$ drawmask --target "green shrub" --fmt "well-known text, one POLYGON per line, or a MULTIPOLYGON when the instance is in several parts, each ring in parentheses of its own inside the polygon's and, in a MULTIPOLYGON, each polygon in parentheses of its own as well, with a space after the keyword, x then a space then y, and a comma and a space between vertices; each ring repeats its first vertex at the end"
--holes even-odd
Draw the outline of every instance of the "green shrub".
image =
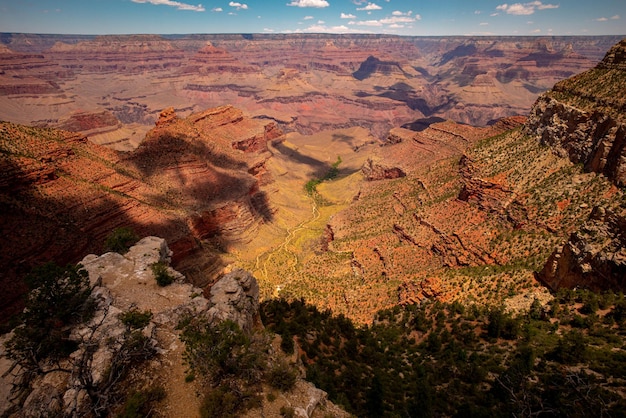
POLYGON ((295 416, 295 411, 293 407, 283 406, 280 409, 280 415, 285 418, 294 418, 295 416))
POLYGON ((119 318, 123 324, 127 326, 130 329, 142 329, 147 326, 152 318, 153 314, 149 310, 142 312, 136 309, 131 309, 131 310, 124 312, 119 315, 119 318))
POLYGON ((280 347, 283 352, 287 354, 293 354, 294 352, 294 347, 295 349, 293 337, 290 333, 285 333, 284 335, 283 333, 281 340, 280 347))
POLYGON ((105 243, 105 250, 122 254, 126 253, 130 247, 136 243, 139 239, 132 229, 128 227, 121 227, 113 230, 110 235, 106 238, 105 243))
POLYGON ((53 263, 48 263, 33 270, 25 280, 31 289, 26 302, 26 308, 20 319, 21 325, 15 328, 13 337, 6 343, 6 356, 27 370, 36 370, 42 373, 44 361, 59 359, 66 356, 76 349, 75 343, 69 339, 71 325, 83 322, 92 316, 96 304, 91 296, 88 273, 79 265, 68 265, 64 268, 53 263))
POLYGON ((165 389, 161 386, 156 386, 145 390, 132 392, 125 401, 122 411, 118 416, 120 418, 142 418, 154 416, 154 404, 162 400, 166 397, 165 389))
POLYGON ((289 366, 286 362, 280 362, 267 372, 267 381, 273 388, 278 389, 284 392, 291 390, 295 385, 297 378, 297 371, 293 368, 289 366))
POLYGON ((243 389, 232 382, 229 385, 225 384, 221 384, 216 388, 207 393, 201 406, 200 415, 203 418, 233 418, 241 416, 243 412, 249 409, 262 406, 262 401, 261 397, 252 391, 243 389))
POLYGON ((169 273, 167 264, 160 262, 152 264, 151 268, 154 275, 156 281, 158 285, 162 287, 170 285, 174 281, 174 277, 169 273))
POLYGON ((265 364, 264 353, 266 349, 263 341, 253 340, 245 334, 235 322, 227 320, 214 325, 204 319, 195 317, 187 317, 182 320, 178 327, 182 330, 180 338, 185 344, 184 358, 192 371, 209 377, 217 384, 227 377, 243 378, 249 383, 255 383, 260 380, 265 364))

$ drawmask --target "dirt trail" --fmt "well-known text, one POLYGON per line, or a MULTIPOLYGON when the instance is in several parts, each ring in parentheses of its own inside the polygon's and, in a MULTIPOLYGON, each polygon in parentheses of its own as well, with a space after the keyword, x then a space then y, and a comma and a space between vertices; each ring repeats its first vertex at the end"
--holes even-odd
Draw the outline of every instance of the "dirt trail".
MULTIPOLYGON (((318 220, 321 215, 317 207, 317 203, 313 197, 311 197, 311 218, 304 220, 294 227, 287 230, 287 235, 280 245, 269 251, 257 256, 256 261, 256 270, 261 272, 264 280, 269 281, 268 267, 273 257, 282 252, 286 253, 291 260, 289 267, 290 270, 295 273, 298 262, 298 256, 288 248, 289 243, 295 238, 297 233, 302 230, 307 228, 308 225, 318 220), (260 260, 265 257, 263 261, 260 260)), ((278 296, 280 289, 284 283, 276 285, 274 296, 278 296)))

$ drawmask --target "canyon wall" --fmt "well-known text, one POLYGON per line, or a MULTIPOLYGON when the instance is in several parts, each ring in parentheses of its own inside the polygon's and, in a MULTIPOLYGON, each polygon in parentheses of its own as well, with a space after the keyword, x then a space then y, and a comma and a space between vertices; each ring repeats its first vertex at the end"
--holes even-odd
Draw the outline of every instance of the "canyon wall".
MULTIPOLYGON (((585 170, 604 175, 618 187, 623 188, 626 184, 626 101, 620 93, 626 86, 626 40, 622 40, 611 48, 600 63, 594 68, 558 83, 549 91, 540 97, 534 105, 524 131, 553 148, 555 153, 568 158, 574 163, 581 164, 585 170)), ((539 276, 549 286, 554 289, 562 287, 584 287, 596 290, 609 289, 622 290, 626 274, 626 264, 623 251, 625 245, 626 227, 624 220, 626 208, 623 204, 615 208, 596 207, 582 227, 570 235, 569 239, 552 254, 539 276)))
POLYGON ((613 37, 403 37, 383 35, 199 35, 173 36, 139 35, 92 36, 0 34, 0 119, 24 124, 69 127, 88 133, 93 142, 124 150, 135 148, 164 107, 173 106, 183 116, 211 107, 232 104, 253 116, 275 120, 283 130, 310 134, 323 130, 356 126, 366 127, 383 140, 390 129, 426 117, 435 116, 475 125, 484 125, 502 117, 527 114, 538 93, 545 91, 557 81, 592 67, 619 38, 613 37), (65 123, 79 113, 83 122, 92 112, 97 120, 103 111, 114 117, 105 130, 86 132, 91 124, 65 123))
POLYGON ((6 122, 0 123, 0 189, 2 218, 0 229, 5 238, 0 263, 4 267, 0 277, 4 291, 1 297, 2 318, 20 309, 20 297, 26 290, 22 279, 33 266, 52 260, 60 263, 77 262, 82 254, 102 250, 106 237, 117 227, 130 227, 139 235, 158 234, 168 239, 174 252, 174 264, 201 288, 212 282, 224 267, 219 255, 235 242, 250 240, 259 224, 271 220, 274 212, 263 188, 272 181, 262 168, 269 155, 264 144, 282 134, 272 122, 263 122, 244 117, 241 111, 227 106, 179 118, 171 110, 163 112, 160 121, 134 152, 118 152, 93 144, 80 134, 50 129, 30 128, 6 122), (241 151, 241 143, 255 144, 252 148, 241 151))

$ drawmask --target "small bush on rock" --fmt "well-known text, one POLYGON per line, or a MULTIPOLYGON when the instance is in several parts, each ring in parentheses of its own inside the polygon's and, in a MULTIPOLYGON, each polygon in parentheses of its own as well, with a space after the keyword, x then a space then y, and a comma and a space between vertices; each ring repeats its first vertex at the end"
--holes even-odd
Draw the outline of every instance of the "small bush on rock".
POLYGON ((153 316, 152 312, 148 310, 141 312, 136 309, 131 309, 131 310, 124 312, 119 315, 120 321, 130 329, 142 329, 148 325, 153 316))
POLYGON ((126 253, 132 245, 134 245, 139 239, 132 229, 128 227, 121 227, 113 230, 110 235, 106 238, 105 243, 105 250, 122 254, 126 253))
POLYGON ((157 262, 151 266, 152 271, 154 275, 156 281, 158 285, 162 287, 170 285, 174 281, 174 277, 169 273, 167 265, 161 262, 157 262))
POLYGON ((297 378, 297 372, 285 362, 280 362, 269 370, 267 374, 267 381, 271 386, 284 392, 291 390, 295 385, 297 378))

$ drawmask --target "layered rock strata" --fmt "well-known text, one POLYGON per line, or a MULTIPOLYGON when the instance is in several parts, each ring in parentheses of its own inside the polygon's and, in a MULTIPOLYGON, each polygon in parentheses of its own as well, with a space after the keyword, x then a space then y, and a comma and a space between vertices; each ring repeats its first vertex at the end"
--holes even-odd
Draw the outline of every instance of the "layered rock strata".
POLYGON ((568 157, 575 163, 583 164, 587 170, 604 174, 620 186, 626 186, 626 101, 623 96, 614 92, 623 90, 626 86, 626 39, 611 48, 602 61, 593 69, 556 84, 553 89, 540 97, 534 105, 524 131, 538 138, 545 144, 554 147, 557 152, 568 157))
POLYGON ((626 217, 604 209, 600 207, 595 207, 587 222, 577 231, 571 235, 566 243, 555 250, 538 276, 545 283, 552 289, 556 290, 562 287, 569 288, 586 288, 595 291, 610 289, 621 292, 626 286, 626 217))
POLYGON ((132 152, 117 152, 91 143, 82 135, 57 130, 29 128, 8 123, 0 123, 0 205, 3 213, 0 230, 10 245, 0 257, 3 268, 0 278, 4 291, 1 297, 2 318, 19 308, 20 295, 26 290, 20 279, 34 266, 53 259, 59 263, 76 262, 81 254, 101 250, 107 236, 117 227, 130 226, 139 235, 157 234, 166 238, 175 252, 174 263, 202 287, 211 283, 223 269, 219 254, 235 242, 250 240, 261 223, 271 220, 274 210, 263 187, 273 181, 263 167, 270 154, 265 151, 267 142, 282 134, 274 123, 249 119, 238 109, 227 106, 194 114, 187 119, 180 118, 171 110, 163 112, 162 118, 138 149, 132 152), (238 144, 247 141, 251 145, 243 152, 238 144))

